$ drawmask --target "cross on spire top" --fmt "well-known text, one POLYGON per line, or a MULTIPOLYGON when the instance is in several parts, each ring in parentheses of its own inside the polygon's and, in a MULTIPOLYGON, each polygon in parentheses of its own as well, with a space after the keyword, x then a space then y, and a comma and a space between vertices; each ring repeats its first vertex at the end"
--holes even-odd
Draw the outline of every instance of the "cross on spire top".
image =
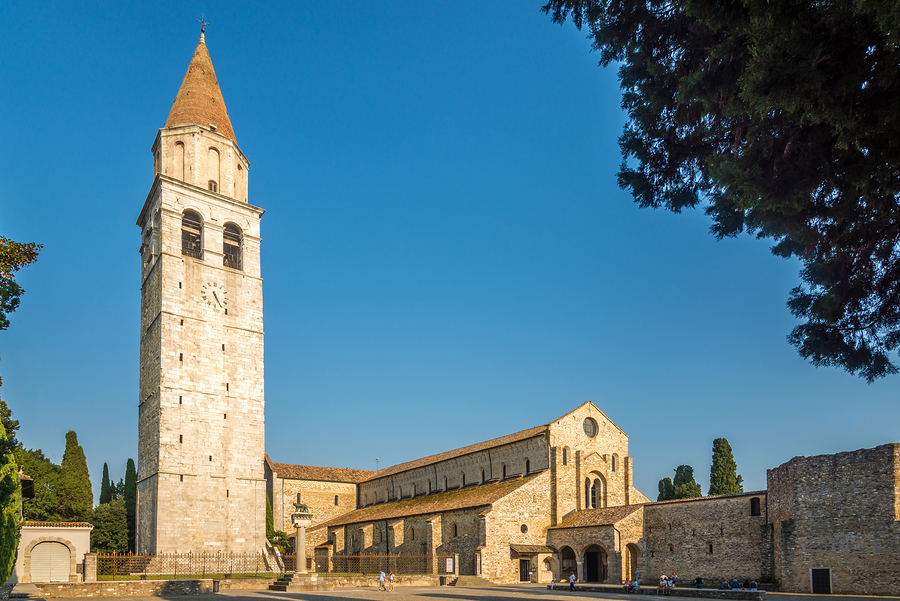
POLYGON ((201 23, 201 39, 205 39, 205 26, 211 24, 207 22, 205 22, 204 15, 205 14, 201 13, 201 19, 196 19, 197 22, 201 23))

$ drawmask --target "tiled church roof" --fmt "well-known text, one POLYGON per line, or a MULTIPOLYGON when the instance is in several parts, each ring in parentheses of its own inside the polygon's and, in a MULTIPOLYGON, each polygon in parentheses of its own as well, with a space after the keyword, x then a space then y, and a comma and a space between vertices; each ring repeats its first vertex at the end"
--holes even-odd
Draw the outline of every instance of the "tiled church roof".
POLYGON ((181 125, 199 125, 205 127, 214 126, 216 131, 236 142, 234 133, 203 35, 199 42, 164 127, 171 127, 181 125))
POLYGON ((395 465, 373 473, 366 480, 371 481, 395 474, 473 453, 538 436, 549 430, 549 425, 543 425, 498 438, 471 445, 454 450, 395 465))
POLYGON ((581 510, 566 516, 557 528, 569 528, 595 526, 604 526, 613 525, 626 517, 643 508, 644 504, 636 504, 632 505, 581 510))
POLYGON ((522 478, 516 478, 495 483, 474 486, 442 493, 429 495, 388 503, 374 505, 361 508, 315 525, 311 530, 355 523, 397 518, 489 505, 527 483, 539 474, 535 474, 522 478))
POLYGON ((271 470, 281 478, 316 481, 350 483, 358 483, 364 481, 374 472, 366 470, 298 465, 272 462, 266 454, 265 459, 271 470))

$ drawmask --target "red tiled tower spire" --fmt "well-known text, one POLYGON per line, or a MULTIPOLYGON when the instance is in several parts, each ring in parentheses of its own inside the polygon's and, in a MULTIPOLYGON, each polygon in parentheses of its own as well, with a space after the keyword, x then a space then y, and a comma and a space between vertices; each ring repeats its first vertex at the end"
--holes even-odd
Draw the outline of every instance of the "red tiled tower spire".
POLYGON ((200 39, 165 125, 167 127, 182 125, 198 125, 204 127, 212 127, 217 132, 236 142, 235 136, 209 54, 205 41, 205 37, 202 33, 200 39))

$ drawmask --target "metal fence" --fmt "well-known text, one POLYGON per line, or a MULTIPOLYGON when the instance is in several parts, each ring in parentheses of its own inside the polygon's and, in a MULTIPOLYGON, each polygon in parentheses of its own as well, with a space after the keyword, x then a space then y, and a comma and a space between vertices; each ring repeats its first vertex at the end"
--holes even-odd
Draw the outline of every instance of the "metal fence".
MULTIPOLYGON (((296 572, 294 554, 282 556, 280 563, 274 556, 261 553, 174 553, 151 555, 117 554, 98 554, 97 580, 135 580, 140 579, 165 580, 211 578, 275 578, 286 572, 296 572)), ((454 555, 380 555, 370 554, 329 556, 318 554, 306 557, 307 571, 323 577, 370 576, 378 574, 381 570, 399 575, 443 575, 454 573, 454 555)))
POLYGON ((282 572, 273 559, 262 553, 174 553, 153 555, 117 554, 98 554, 97 580, 170 579, 274 577, 282 572))

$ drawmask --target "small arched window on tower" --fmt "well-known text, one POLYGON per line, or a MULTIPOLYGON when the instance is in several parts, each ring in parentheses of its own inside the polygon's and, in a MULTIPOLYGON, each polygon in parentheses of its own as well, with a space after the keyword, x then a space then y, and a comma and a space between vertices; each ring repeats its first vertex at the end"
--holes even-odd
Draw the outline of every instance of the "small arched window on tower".
POLYGON ((463 473, 462 472, 460 476, 461 488, 462 488, 466 486, 465 474, 463 473))
POLYGON ((183 142, 179 141, 176 142, 174 147, 173 168, 173 175, 177 180, 184 181, 184 167, 185 147, 183 142))
POLYGON ((218 150, 214 148, 210 147, 208 151, 208 189, 214 192, 218 192, 218 190, 220 179, 220 159, 218 150))
POLYGON ((201 217, 193 211, 187 210, 183 213, 182 224, 182 254, 198 259, 202 259, 202 246, 201 244, 203 227, 201 217))
POLYGON ((239 227, 231 223, 226 223, 223 235, 223 266, 230 267, 238 270, 242 270, 242 233, 239 227))
POLYGON ((506 466, 504 463, 502 466, 502 474, 501 479, 505 480, 507 476, 507 473, 506 466))

